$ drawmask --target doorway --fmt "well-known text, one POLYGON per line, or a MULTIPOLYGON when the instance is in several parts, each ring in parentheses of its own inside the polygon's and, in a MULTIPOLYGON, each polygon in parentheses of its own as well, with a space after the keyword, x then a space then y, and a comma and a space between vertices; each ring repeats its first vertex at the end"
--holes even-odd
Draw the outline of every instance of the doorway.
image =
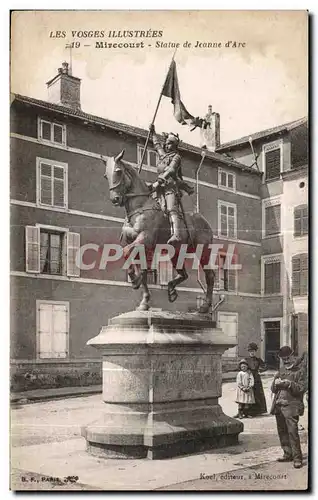
POLYGON ((280 320, 264 320, 264 332, 265 354, 265 361, 269 369, 270 368, 275 369, 279 368, 279 361, 278 354, 280 347, 280 334, 281 324, 280 320))

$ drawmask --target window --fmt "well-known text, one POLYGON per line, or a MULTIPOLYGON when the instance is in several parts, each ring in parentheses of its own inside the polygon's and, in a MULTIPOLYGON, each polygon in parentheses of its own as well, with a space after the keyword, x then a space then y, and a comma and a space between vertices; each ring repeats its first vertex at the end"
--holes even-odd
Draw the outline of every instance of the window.
POLYGON ((308 293, 308 254, 304 253, 305 254, 300 254, 292 257, 292 296, 306 296, 308 293))
MULTIPOLYGON (((173 267, 171 262, 159 262, 159 266, 155 269, 147 269, 147 283, 156 285, 157 284, 163 285, 167 285, 169 281, 171 281, 173 277, 173 267)), ((131 282, 128 272, 127 273, 127 282, 131 282)))
POLYGON ((274 256, 272 257, 267 257, 262 259, 263 263, 262 282, 262 289, 264 294, 281 294, 281 256, 274 256))
POLYGON ((302 205, 294 208, 294 236, 296 237, 303 236, 308 234, 308 206, 306 205, 302 205))
POLYGON ((276 204, 278 205, 274 205, 265 207, 265 236, 270 236, 280 234, 281 230, 280 231, 281 221, 281 208, 280 204, 276 204))
POLYGON ((147 272, 147 283, 150 284, 157 284, 158 278, 158 273, 156 269, 148 269, 147 272))
MULTIPOLYGON (((218 312, 218 325, 223 331, 226 339, 233 342, 234 345, 238 343, 238 313, 232 313, 218 312)), ((223 356, 226 357, 237 357, 237 345, 226 350, 223 356)))
POLYGON ((264 145, 263 147, 264 163, 265 181, 269 181, 280 178, 280 173, 282 169, 282 145, 283 145, 282 141, 276 141, 269 144, 264 145))
MULTIPOLYGON (((149 166, 156 167, 157 163, 157 156, 158 156, 155 150, 147 148, 147 151, 144 158, 143 163, 144 164, 149 166)), ((137 147, 137 163, 140 164, 142 157, 144 149, 143 145, 138 144, 137 147)))
POLYGON ((231 203, 224 202, 218 199, 218 230, 219 236, 231 238, 236 238, 237 234, 237 214, 236 205, 231 203))
POLYGON ((60 233, 42 230, 40 230, 40 272, 46 274, 53 274, 62 275, 62 251, 63 245, 64 233, 60 233))
POLYGON ((237 287, 237 274, 236 269, 231 269, 223 268, 226 260, 226 255, 219 252, 217 260, 218 269, 215 270, 215 280, 214 289, 222 291, 236 291, 237 287))
POLYGON ((80 246, 80 235, 60 228, 41 226, 26 226, 26 272, 55 275, 80 276, 80 270, 76 262, 76 256, 80 246))
POLYGON ((39 118, 38 123, 38 139, 44 141, 65 145, 66 143, 66 125, 58 123, 52 122, 39 118))
POLYGON ((50 160, 39 158, 37 158, 37 204, 61 208, 67 208, 68 203, 67 198, 67 164, 50 160))
POLYGON ((235 191, 236 181, 235 174, 231 173, 219 168, 218 171, 218 186, 225 189, 232 191, 235 191))
POLYGON ((169 281, 173 280, 173 267, 171 262, 170 261, 164 262, 166 261, 162 262, 159 262, 159 284, 162 285, 167 285, 169 281))
POLYGON ((37 301, 37 357, 40 359, 47 359, 68 358, 69 320, 69 303, 57 302, 37 301))

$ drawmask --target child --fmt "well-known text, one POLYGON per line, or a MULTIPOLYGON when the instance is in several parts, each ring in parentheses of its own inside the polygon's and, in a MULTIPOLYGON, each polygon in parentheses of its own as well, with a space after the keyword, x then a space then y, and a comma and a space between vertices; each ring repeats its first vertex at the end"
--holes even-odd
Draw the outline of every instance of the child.
POLYGON ((238 414, 233 418, 240 418, 240 419, 245 417, 252 418, 248 413, 249 406, 255 403, 253 388, 254 384, 254 377, 249 369, 247 361, 244 359, 242 359, 239 364, 239 372, 236 379, 237 385, 237 390, 236 401, 238 404, 238 414))

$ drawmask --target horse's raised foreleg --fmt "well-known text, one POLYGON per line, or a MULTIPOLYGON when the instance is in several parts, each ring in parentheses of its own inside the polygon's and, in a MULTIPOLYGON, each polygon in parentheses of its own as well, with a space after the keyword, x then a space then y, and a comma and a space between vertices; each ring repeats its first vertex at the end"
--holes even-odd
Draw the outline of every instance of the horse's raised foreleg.
POLYGON ((141 276, 141 282, 143 289, 143 294, 142 299, 138 307, 137 306, 137 310, 144 311, 145 311, 149 310, 150 306, 149 304, 150 300, 150 294, 147 281, 147 270, 142 270, 140 274, 141 276))
MULTIPOLYGON (((135 289, 139 289, 142 283, 142 272, 136 273, 136 266, 132 264, 131 264, 128 269, 128 274, 132 284, 132 288, 135 289)), ((137 237, 131 244, 127 245, 123 248, 123 254, 125 259, 129 259, 129 256, 131 252, 135 246, 142 245, 144 241, 144 234, 142 231, 137 237)))
POLYGON ((177 270, 177 275, 175 278, 168 282, 168 298, 169 302, 173 302, 177 299, 178 295, 176 288, 179 284, 185 281, 188 277, 188 275, 184 267, 182 268, 177 270))
POLYGON ((212 305, 213 291, 215 275, 214 271, 211 269, 205 269, 204 272, 207 286, 207 290, 204 303, 200 306, 199 311, 201 313, 209 313, 210 309, 212 305))

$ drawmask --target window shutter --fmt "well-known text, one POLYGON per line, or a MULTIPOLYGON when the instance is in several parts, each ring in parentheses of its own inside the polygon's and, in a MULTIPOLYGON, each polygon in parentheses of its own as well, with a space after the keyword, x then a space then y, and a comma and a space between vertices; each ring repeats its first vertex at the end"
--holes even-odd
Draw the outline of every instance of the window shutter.
POLYGON ((229 269, 227 273, 227 280, 228 290, 231 291, 236 291, 236 278, 237 274, 235 269, 229 269))
POLYGON ((269 263, 265 263, 264 268, 265 281, 264 286, 264 293, 267 294, 280 293, 281 291, 280 281, 281 277, 281 262, 271 262, 269 263))
POLYGON ((300 257, 295 255, 292 259, 292 296, 296 296, 300 294, 300 257))
POLYGON ((39 273, 40 271, 40 228, 33 226, 26 226, 26 272, 39 273))
POLYGON ((308 208, 307 204, 302 206, 296 207, 294 210, 294 236, 302 236, 308 234, 308 208))
POLYGON ((300 254, 292 258, 292 296, 299 296, 308 294, 308 254, 300 254))
POLYGON ((67 235, 67 275, 69 276, 80 277, 80 268, 76 264, 76 256, 78 251, 80 247, 80 234, 78 233, 68 232, 67 235))
POLYGON ((300 257, 300 295, 307 295, 308 291, 308 255, 303 253, 300 257))
POLYGON ((267 236, 271 235, 278 234, 280 233, 281 217, 281 206, 279 205, 274 205, 276 206, 272 206, 266 207, 265 212, 265 235, 267 236))
POLYGON ((167 261, 168 262, 159 262, 159 284, 162 285, 167 285, 169 281, 171 281, 173 277, 173 267, 171 262, 167 261))
POLYGON ((280 149, 274 149, 274 150, 266 152, 265 155, 265 164, 266 180, 270 180, 272 179, 279 178, 280 176, 280 158, 281 154, 280 149))

